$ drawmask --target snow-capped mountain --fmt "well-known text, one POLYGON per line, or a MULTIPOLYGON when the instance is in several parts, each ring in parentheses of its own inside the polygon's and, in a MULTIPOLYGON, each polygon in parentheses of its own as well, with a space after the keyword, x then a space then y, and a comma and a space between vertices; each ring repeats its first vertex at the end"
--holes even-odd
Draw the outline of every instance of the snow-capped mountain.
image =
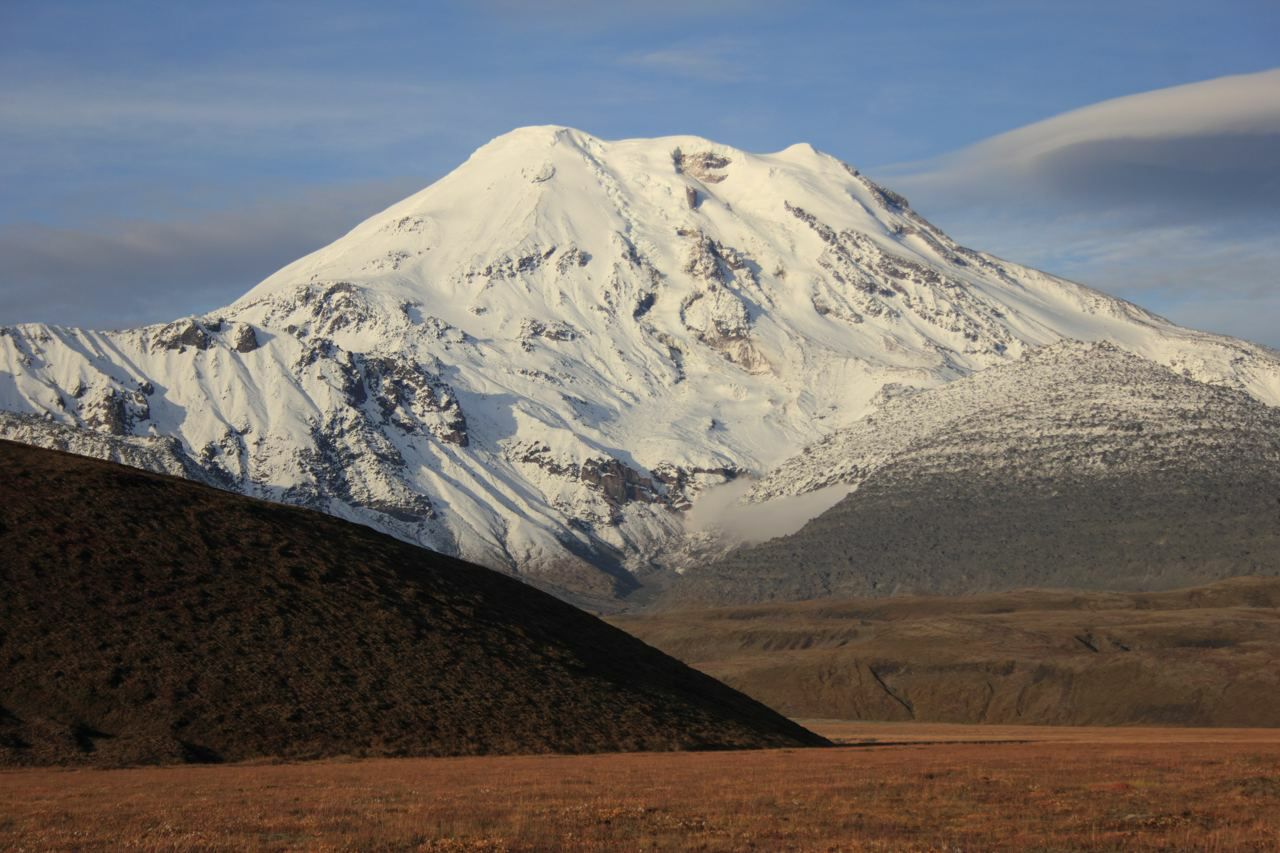
MULTIPOLYGON (((763 472, 906 389, 935 387, 1065 338, 1107 341, 1199 380, 1242 390, 1271 406, 1280 403, 1280 357, 1261 346, 1180 328, 1119 299, 957 245, 895 194, 807 144, 760 156, 692 136, 607 142, 565 127, 530 127, 496 138, 444 179, 359 225, 342 239, 280 270, 222 311, 117 333, 25 324, 0 330, 0 409, 125 440, 131 452, 155 451, 165 466, 189 466, 207 481, 253 495, 320 508, 431 547, 600 601, 626 594, 682 540, 685 512, 710 487, 763 472), (166 458, 174 448, 129 437, 175 438, 183 460, 166 458)), ((36 419, 0 420, 0 434, 48 444, 36 419)), ((94 438, 92 453, 124 447, 94 438)))

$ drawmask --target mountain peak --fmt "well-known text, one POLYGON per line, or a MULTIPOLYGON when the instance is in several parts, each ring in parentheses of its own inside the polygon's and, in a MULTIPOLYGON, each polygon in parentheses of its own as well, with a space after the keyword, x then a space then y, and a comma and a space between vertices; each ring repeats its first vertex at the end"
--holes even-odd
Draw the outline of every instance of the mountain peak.
POLYGON ((597 138, 580 130, 566 126, 549 124, 523 126, 515 128, 492 139, 479 148, 476 153, 484 152, 489 149, 508 149, 524 147, 534 149, 545 148, 564 142, 580 145, 600 142, 597 138))
POLYGON ((651 149, 666 153, 689 152, 744 158, 779 158, 794 159, 815 158, 834 159, 807 142, 798 142, 771 154, 755 154, 721 142, 697 135, 679 134, 654 137, 631 137, 612 140, 606 140, 576 128, 563 125, 548 124, 517 127, 492 139, 479 148, 475 154, 497 151, 508 153, 520 151, 542 154, 547 149, 562 143, 590 154, 597 154, 607 149, 651 149))
MULTIPOLYGON (((531 247, 575 247, 582 257, 611 257, 647 245, 662 254, 674 236, 701 234, 714 244, 743 252, 748 242, 777 260, 789 253, 795 240, 810 241, 819 232, 804 217, 819 217, 834 229, 868 233, 873 240, 894 241, 895 211, 882 200, 900 198, 878 188, 849 167, 803 142, 773 154, 753 154, 694 135, 605 141, 577 129, 556 125, 520 127, 489 141, 445 178, 361 224, 344 238, 272 276, 249 295, 254 298, 312 280, 377 280, 376 288, 406 290, 411 277, 445 280, 522 258, 532 265, 531 247), (758 233, 761 222, 774 222, 771 234, 758 233)), ((687 252, 681 247, 661 265, 656 257, 647 259, 670 280, 682 278, 687 252)))
POLYGON ((829 156, 824 153, 819 151, 811 144, 807 142, 797 142, 787 147, 778 153, 780 155, 803 156, 829 156))

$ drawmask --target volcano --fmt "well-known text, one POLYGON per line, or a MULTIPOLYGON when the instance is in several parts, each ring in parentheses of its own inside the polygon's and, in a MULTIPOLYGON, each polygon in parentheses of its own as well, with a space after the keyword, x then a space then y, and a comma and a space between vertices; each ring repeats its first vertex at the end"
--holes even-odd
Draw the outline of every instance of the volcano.
POLYGON ((688 511, 717 486, 759 476, 901 395, 929 391, 1064 341, 1104 342, 1197 382, 1232 389, 1272 407, 1280 401, 1280 356, 1263 346, 1182 328, 1120 299, 959 245, 911 209, 907 200, 835 158, 802 143, 772 154, 752 154, 694 136, 608 141, 565 127, 528 127, 488 142, 449 175, 273 275, 221 310, 144 328, 102 332, 33 324, 0 328, 0 435, 173 473, 247 495, 316 509, 550 588, 572 601, 607 610, 690 565, 688 511))

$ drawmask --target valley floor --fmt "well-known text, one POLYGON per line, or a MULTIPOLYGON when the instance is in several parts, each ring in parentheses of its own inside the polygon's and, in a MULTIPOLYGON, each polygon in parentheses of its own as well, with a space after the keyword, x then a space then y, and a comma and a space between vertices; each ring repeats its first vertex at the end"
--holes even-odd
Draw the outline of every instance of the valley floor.
POLYGON ((835 748, 739 752, 419 759, 96 770, 29 769, 0 772, 0 849, 170 849, 613 850, 617 849, 902 850, 1047 849, 1057 850, 1280 849, 1280 729, 1054 728, 808 721, 809 726, 844 744, 835 748))

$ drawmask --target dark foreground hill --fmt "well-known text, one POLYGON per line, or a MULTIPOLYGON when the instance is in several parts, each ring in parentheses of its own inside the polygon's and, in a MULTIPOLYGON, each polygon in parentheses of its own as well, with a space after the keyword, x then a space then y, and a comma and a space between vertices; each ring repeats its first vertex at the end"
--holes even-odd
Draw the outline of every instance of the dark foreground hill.
POLYGON ((66 454, 0 441, 0 764, 179 762, 358 755, 428 755, 732 748, 816 744, 824 741, 763 706, 567 604, 511 579, 318 513, 251 500, 184 481, 66 454))
POLYGON ((826 600, 659 613, 615 618, 613 623, 781 711, 795 717, 1009 724, 1112 725, 1280 726, 1280 578, 1239 578, 1200 588, 1153 593, 1097 593, 1018 591, 969 597, 826 600))

